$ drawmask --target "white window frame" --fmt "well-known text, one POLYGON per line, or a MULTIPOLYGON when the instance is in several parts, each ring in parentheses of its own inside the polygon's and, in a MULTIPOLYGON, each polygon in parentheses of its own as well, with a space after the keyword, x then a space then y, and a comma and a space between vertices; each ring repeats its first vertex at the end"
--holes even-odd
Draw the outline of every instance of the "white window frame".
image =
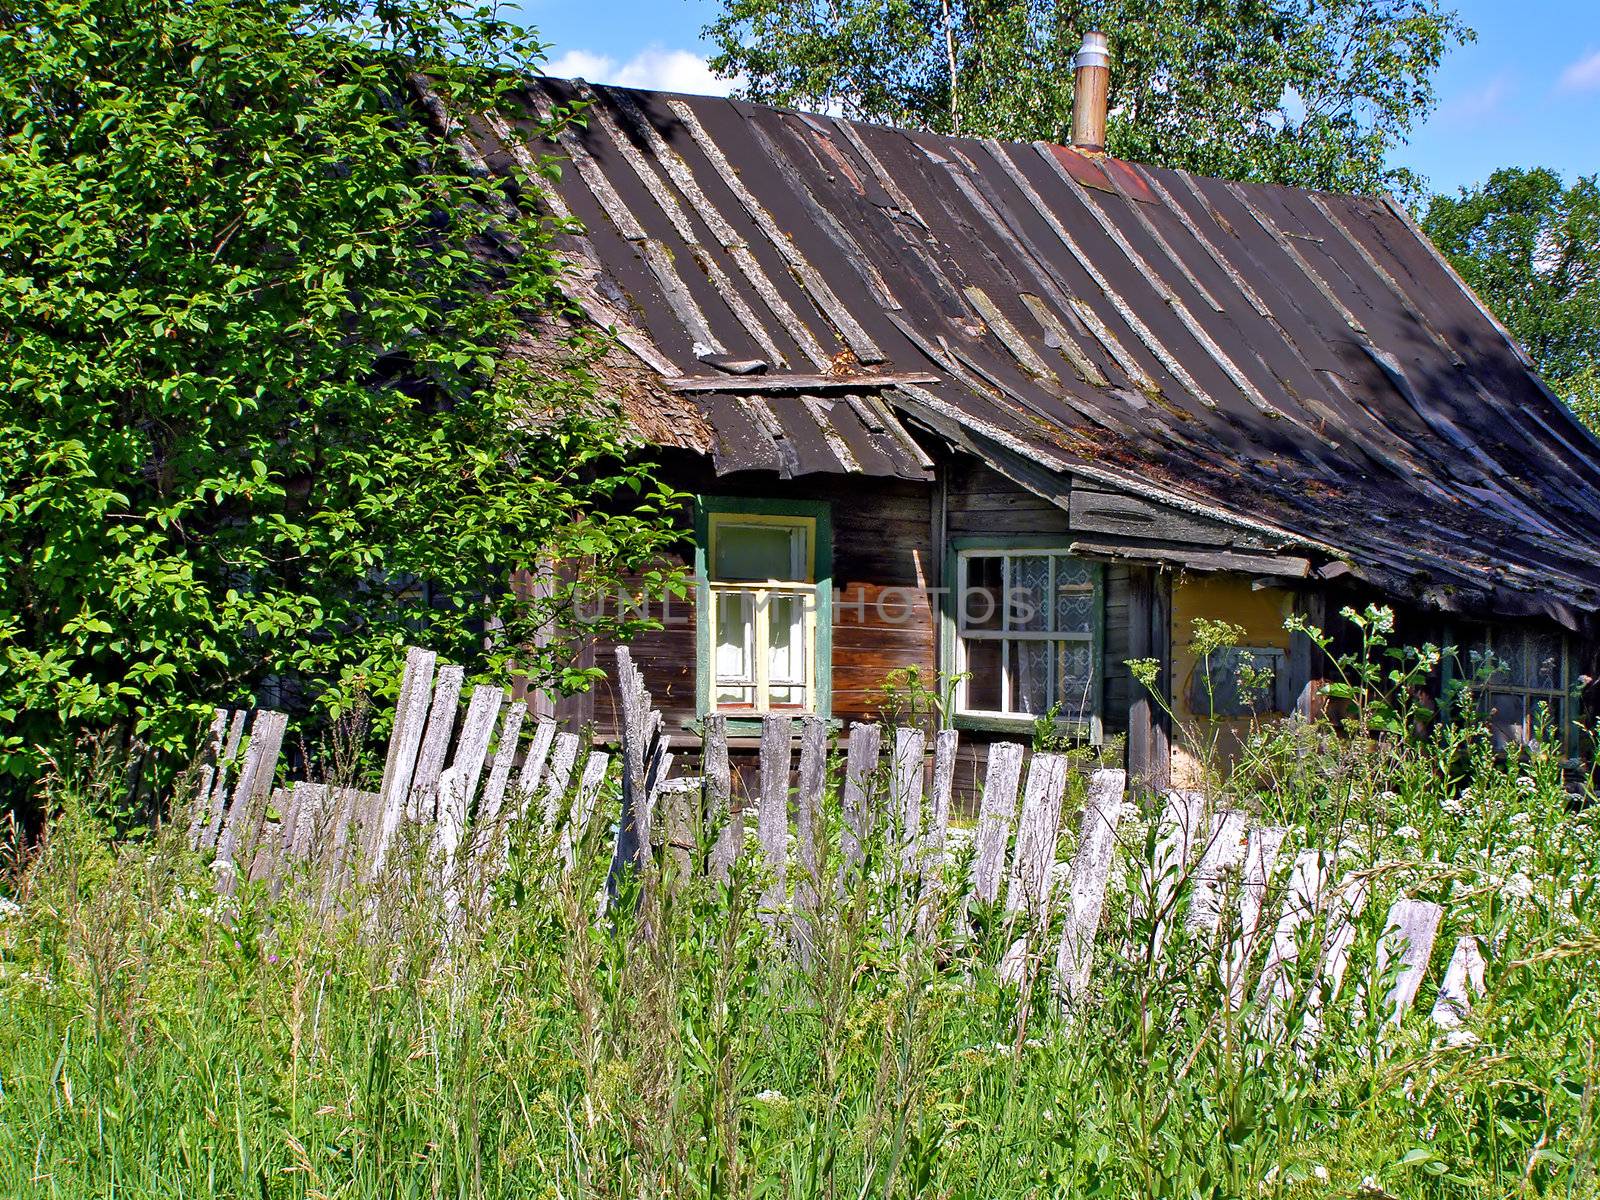
MULTIPOLYGON (((969 643, 975 641, 1072 643, 1089 647, 1091 691, 1087 720, 1070 720, 1072 725, 1086 731, 1094 742, 1102 740, 1103 674, 1103 565, 1071 553, 1065 546, 1033 546, 997 544, 964 546, 956 551, 955 590, 951 598, 955 669, 958 675, 955 697, 956 716, 983 722, 1028 726, 1047 714, 1010 711, 1012 655, 1001 648, 1000 710, 974 708, 970 701, 969 643), (1012 614, 1008 595, 1001 594, 1001 628, 990 630, 966 629, 969 565, 974 558, 1002 558, 1002 582, 1010 580, 1012 559, 1046 556, 1052 559, 1052 591, 1055 577, 1054 559, 1067 559, 1089 567, 1092 604, 1090 627, 1086 632, 1062 632, 1054 630, 1011 630, 1012 614)), ((1052 704, 1057 700, 1055 672, 1048 677, 1052 704)), ((1054 605, 1050 605, 1050 621, 1054 622, 1054 605)))
MULTIPOLYGON (((816 712, 818 699, 816 558, 817 519, 809 516, 710 511, 707 515, 706 574, 711 608, 709 627, 710 704, 712 711, 738 715, 757 715, 773 712, 803 714, 816 712), (771 579, 763 581, 721 581, 716 578, 717 548, 720 532, 731 527, 755 527, 800 530, 804 532, 803 579, 771 579), (798 596, 802 606, 802 651, 804 663, 798 685, 804 688, 805 704, 773 706, 770 694, 770 602, 775 596, 798 596), (718 676, 717 653, 718 617, 722 596, 740 594, 751 596, 750 614, 753 673, 746 679, 730 680, 718 676), (718 696, 724 686, 753 689, 754 704, 722 703, 718 696)), ((797 685, 779 682, 778 687, 797 685)))

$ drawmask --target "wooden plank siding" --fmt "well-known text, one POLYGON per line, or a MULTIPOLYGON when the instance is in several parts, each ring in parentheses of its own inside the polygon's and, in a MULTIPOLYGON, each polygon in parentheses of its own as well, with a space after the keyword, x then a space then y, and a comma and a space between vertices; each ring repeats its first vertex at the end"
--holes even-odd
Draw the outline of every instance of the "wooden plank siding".
MULTIPOLYGON (((831 504, 833 529, 833 637, 831 717, 848 722, 878 718, 889 672, 917 666, 931 685, 935 668, 937 625, 930 589, 938 584, 932 556, 933 487, 904 481, 816 476, 791 482, 762 477, 716 479, 704 473, 674 473, 672 483, 683 490, 704 496, 826 501, 831 504)), ((651 608, 665 626, 639 635, 630 643, 633 659, 663 716, 668 735, 682 735, 696 720, 696 604, 693 595, 651 608)), ((614 739, 620 714, 610 679, 598 683, 591 694, 559 702, 558 715, 568 720, 593 721, 597 738, 614 739)), ((692 568, 691 520, 684 514, 685 545, 674 561, 692 568)), ((598 662, 611 661, 615 646, 605 641, 586 651, 598 662)))

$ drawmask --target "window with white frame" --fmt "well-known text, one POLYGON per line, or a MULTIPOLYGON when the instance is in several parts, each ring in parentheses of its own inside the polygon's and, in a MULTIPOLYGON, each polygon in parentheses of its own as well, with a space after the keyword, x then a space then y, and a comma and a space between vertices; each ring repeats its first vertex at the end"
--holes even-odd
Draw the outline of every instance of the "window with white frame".
POLYGON ((1099 684, 1098 642, 1101 567, 1055 549, 969 549, 958 553, 955 596, 958 711, 972 717, 1037 718, 1056 708, 1061 718, 1091 726, 1098 714, 1099 684))
POLYGON ((1481 679, 1482 702, 1498 747, 1532 741, 1539 726, 1541 705, 1547 711, 1550 730, 1565 743, 1571 726, 1571 682, 1566 640, 1555 632, 1515 628, 1492 630, 1473 656, 1481 679))
POLYGON ((816 520, 810 517, 714 512, 708 515, 707 568, 711 610, 712 697, 717 711, 816 711, 816 520))

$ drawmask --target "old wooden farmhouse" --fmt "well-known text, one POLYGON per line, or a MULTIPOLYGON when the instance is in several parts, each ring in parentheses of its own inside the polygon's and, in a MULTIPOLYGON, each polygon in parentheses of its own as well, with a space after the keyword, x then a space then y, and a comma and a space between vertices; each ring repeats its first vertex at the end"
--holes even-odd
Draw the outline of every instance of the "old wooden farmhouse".
MULTIPOLYGON (((461 140, 483 165, 586 231, 565 240, 574 299, 627 347, 617 397, 674 482, 696 497, 683 549, 701 589, 634 649, 671 729, 686 731, 713 709, 740 720, 775 710, 871 719, 889 671, 912 667, 947 694, 951 718, 980 748, 985 735, 1024 737, 1047 712, 1101 740, 1125 736, 1129 768, 1155 781, 1187 766, 1183 724, 1308 706, 1326 665, 1283 623, 1297 612, 1333 630, 1342 606, 1382 600, 1398 611, 1397 639, 1494 652, 1500 666, 1483 699, 1504 739, 1526 738, 1543 705, 1563 731, 1592 709, 1600 587, 1600 446, 1530 369, 1528 359, 1393 201, 1215 180, 1120 161, 1102 154, 1104 56, 1090 39, 1081 58, 1074 147, 935 136, 729 101, 540 80, 527 87, 527 119, 576 98, 592 104, 554 149, 568 159, 557 185, 534 176, 501 116, 467 121, 461 140), (1246 647, 1201 669, 1190 641, 1195 618, 1225 619, 1246 629, 1246 647), (1240 697, 1234 685, 1240 656, 1273 674, 1265 693, 1240 697), (1157 660, 1163 704, 1130 677, 1129 660, 1157 660)), ((583 712, 608 726, 612 700, 602 688, 583 712)))

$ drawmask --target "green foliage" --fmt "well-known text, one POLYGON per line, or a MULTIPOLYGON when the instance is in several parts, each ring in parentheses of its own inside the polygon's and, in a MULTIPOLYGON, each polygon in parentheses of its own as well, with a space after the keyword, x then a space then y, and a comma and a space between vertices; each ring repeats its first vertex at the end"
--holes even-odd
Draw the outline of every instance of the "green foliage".
POLYGON ((1409 171, 1387 167, 1385 158, 1434 104, 1433 75, 1446 51, 1473 36, 1442 0, 1232 0, 1219 4, 1182 0, 890 0, 851 0, 823 5, 810 0, 723 0, 721 15, 705 30, 719 50, 711 61, 718 72, 742 75, 742 92, 754 99, 940 132, 1070 142, 1073 57, 1086 30, 1105 30, 1112 46, 1109 151, 1131 160, 1235 178, 1358 192, 1390 188, 1414 195, 1420 183, 1409 171))
POLYGON ((452 146, 434 138, 406 79, 425 69, 446 104, 485 107, 541 58, 538 42, 491 11, 430 0, 372 4, 359 0, 20 0, 0 23, 0 532, 0 772, 29 779, 83 728, 112 726, 160 752, 181 748, 211 705, 250 699, 338 712, 361 685, 390 686, 405 643, 420 639, 479 672, 506 663, 569 690, 588 681, 563 655, 529 650, 544 622, 571 617, 573 589, 514 592, 511 573, 547 557, 592 563, 597 581, 652 558, 664 496, 644 469, 616 465, 616 421, 596 399, 588 365, 598 345, 569 331, 547 224, 509 208, 499 183, 478 177, 452 146))
POLYGON ((1424 229, 1469 284, 1526 349, 1551 386, 1592 426, 1600 419, 1600 176, 1580 177, 1569 186, 1552 170, 1507 168, 1495 172, 1484 185, 1431 199, 1423 220, 1424 229))

